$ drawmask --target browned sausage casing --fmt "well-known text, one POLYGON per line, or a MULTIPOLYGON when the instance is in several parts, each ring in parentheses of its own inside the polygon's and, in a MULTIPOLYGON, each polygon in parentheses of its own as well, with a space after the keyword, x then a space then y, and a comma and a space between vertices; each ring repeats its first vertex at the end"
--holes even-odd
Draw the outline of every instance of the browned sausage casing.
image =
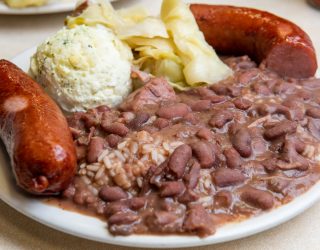
POLYGON ((207 41, 218 53, 230 55, 242 55, 246 54, 259 63, 264 63, 267 68, 276 72, 281 76, 301 78, 313 77, 317 69, 317 61, 315 51, 309 36, 300 28, 289 21, 264 11, 248 8, 219 5, 191 4, 190 8, 193 13, 200 28, 203 32, 207 41))
POLYGON ((57 193, 66 188, 75 174, 76 168, 76 157, 71 135, 65 118, 60 110, 53 100, 43 91, 39 85, 20 69, 13 64, 5 60, 0 60, 0 135, 5 145, 11 159, 11 163, 18 185, 27 191, 36 194, 48 194, 57 193))

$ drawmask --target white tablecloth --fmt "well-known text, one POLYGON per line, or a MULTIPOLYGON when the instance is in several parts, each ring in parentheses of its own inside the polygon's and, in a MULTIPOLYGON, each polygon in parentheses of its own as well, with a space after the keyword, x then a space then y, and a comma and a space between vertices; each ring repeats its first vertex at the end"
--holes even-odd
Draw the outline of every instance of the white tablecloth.
MULTIPOLYGON (((127 248, 114 246, 93 242, 68 235, 54 230, 40 224, 20 214, 0 201, 0 249, 73 249, 129 249, 127 248)), ((301 215, 286 223, 273 229, 248 238, 214 246, 214 250, 231 249, 288 249, 292 250, 297 249, 320 249, 320 203, 318 203, 301 215)), ((62 26, 65 14, 58 14, 54 15, 32 16, 0 16, 0 58, 10 59, 10 58, 26 49, 38 44, 62 26)), ((200 249, 213 249, 213 246, 207 246, 200 249)), ((320 11, 319 13, 319 23, 320 21, 320 11)), ((320 43, 318 39, 317 43, 320 43)))

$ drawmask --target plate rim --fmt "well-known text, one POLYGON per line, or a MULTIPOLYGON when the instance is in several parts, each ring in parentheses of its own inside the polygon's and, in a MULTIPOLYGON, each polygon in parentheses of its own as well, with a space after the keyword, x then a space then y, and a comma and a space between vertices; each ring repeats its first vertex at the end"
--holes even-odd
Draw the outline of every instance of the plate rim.
MULTIPOLYGON (((15 16, 20 15, 41 15, 59 13, 69 12, 74 10, 78 0, 70 0, 61 3, 57 2, 53 2, 42 6, 34 6, 22 8, 11 8, 7 6, 4 2, 0 1, 0 15, 11 15, 15 16)), ((118 0, 109 0, 110 2, 114 2, 118 0)), ((58 1, 60 0, 55 0, 58 1)))
POLYGON ((0 2, 0 14, 5 15, 40 15, 44 14, 61 13, 71 11, 74 9, 77 2, 77 0, 69 0, 71 1, 59 2, 53 2, 46 5, 36 7, 16 8, 11 8, 7 6, 4 2, 0 2))
MULTIPOLYGON (((219 227, 216 234, 203 239, 196 236, 166 236, 166 241, 163 241, 163 236, 145 235, 134 235, 122 237, 115 237, 108 234, 105 227, 106 223, 96 218, 61 209, 44 203, 36 199, 22 198, 33 206, 44 207, 48 210, 66 214, 68 216, 75 216, 87 220, 98 220, 100 225, 104 225, 103 231, 106 230, 105 238, 97 237, 88 234, 84 232, 79 232, 76 227, 74 230, 63 225, 59 225, 57 221, 53 221, 40 215, 35 215, 31 210, 21 206, 20 201, 5 194, 0 190, 0 199, 14 209, 35 221, 54 229, 74 236, 103 243, 124 246, 146 248, 171 248, 190 247, 210 245, 235 240, 257 234, 277 226, 291 219, 309 208, 320 200, 320 183, 319 181, 306 192, 286 204, 267 212, 240 222, 230 223, 225 226, 219 227), (224 231, 228 232, 237 227, 242 227, 243 230, 236 233, 224 235, 224 231)), ((26 71, 30 56, 35 52, 36 47, 31 47, 10 60, 26 71)), ((11 179, 7 181, 9 187, 14 185, 11 179)), ((19 196, 24 196, 20 192, 14 191, 19 196)), ((6 160, 5 167, 11 165, 6 160)), ((2 171, 0 167, 0 172, 2 171)))

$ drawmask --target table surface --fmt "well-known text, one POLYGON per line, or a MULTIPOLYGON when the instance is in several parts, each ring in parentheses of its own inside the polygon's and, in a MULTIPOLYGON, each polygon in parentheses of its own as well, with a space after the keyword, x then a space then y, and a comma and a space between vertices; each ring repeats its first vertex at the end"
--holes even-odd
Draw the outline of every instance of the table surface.
MULTIPOLYGON (((20 214, 5 204, 4 202, 0 201, 0 249, 96 249, 109 249, 113 250, 118 249, 124 250, 129 248, 108 245, 74 237, 52 229, 38 223, 20 214)), ((299 216, 286 223, 268 231, 243 239, 223 244, 219 244, 214 247, 215 250, 234 249, 320 249, 320 212, 320 202, 319 202, 299 216)), ((66 14, 54 14, 56 15, 24 16, 0 16, 0 58, 9 59, 26 49, 38 44, 61 27, 66 14)), ((211 249, 212 246, 194 248, 197 249, 211 249)), ((317 36, 315 42, 320 42, 317 36)), ((319 13, 319 22, 320 20, 320 11, 319 13)))

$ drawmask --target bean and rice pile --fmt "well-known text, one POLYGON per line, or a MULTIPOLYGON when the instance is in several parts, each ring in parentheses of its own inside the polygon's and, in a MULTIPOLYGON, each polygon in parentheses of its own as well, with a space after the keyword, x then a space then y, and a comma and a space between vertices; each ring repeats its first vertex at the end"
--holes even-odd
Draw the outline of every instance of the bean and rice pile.
POLYGON ((207 236, 213 234, 218 226, 228 222, 243 219, 286 203, 307 190, 320 179, 319 154, 320 124, 320 80, 315 78, 302 80, 280 78, 276 74, 256 65, 247 56, 224 58, 225 62, 236 72, 233 77, 208 87, 199 87, 177 93, 176 94, 164 78, 149 78, 145 85, 130 95, 118 109, 111 109, 104 106, 81 113, 75 113, 68 117, 69 124, 77 151, 79 166, 77 176, 61 198, 93 212, 106 220, 110 233, 117 235, 126 235, 136 233, 195 234, 201 236, 207 236))

